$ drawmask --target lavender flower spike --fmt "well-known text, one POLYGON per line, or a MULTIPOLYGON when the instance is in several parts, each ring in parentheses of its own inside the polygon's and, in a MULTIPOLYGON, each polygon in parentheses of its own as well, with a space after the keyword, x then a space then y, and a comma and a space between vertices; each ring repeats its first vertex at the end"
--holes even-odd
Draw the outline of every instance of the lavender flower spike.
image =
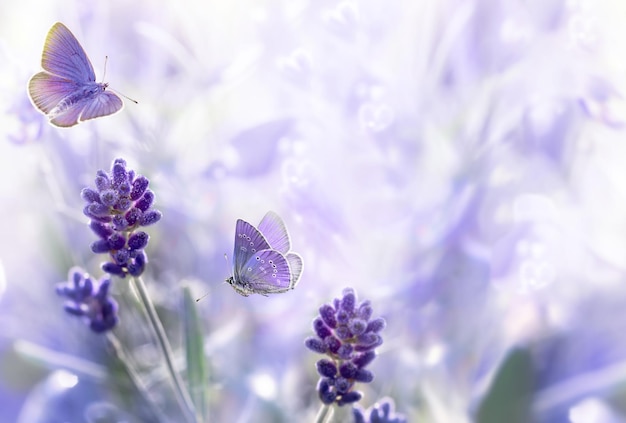
POLYGON ((94 332, 99 333, 105 332, 112 329, 118 323, 117 310, 117 302, 108 296, 108 291, 111 283, 110 276, 106 275, 96 282, 86 271, 79 267, 72 267, 68 272, 68 281, 58 284, 56 290, 59 295, 67 298, 64 308, 66 312, 72 315, 82 317, 89 325, 94 332))
POLYGON ((121 277, 128 275, 139 276, 144 272, 147 259, 144 249, 148 243, 149 235, 137 228, 150 225, 159 221, 162 215, 158 210, 151 209, 155 198, 153 192, 148 189, 149 181, 144 176, 138 175, 132 170, 127 170, 125 160, 119 158, 114 160, 110 174, 100 169, 95 180, 95 188, 84 188, 80 195, 87 203, 82 212, 91 219, 90 228, 100 239, 91 244, 91 248, 94 253, 109 253, 112 260, 103 264, 102 269, 107 273, 121 277))
POLYGON ((385 321, 382 317, 371 319, 373 310, 368 300, 358 303, 355 291, 351 288, 345 288, 342 294, 342 298, 334 300, 333 305, 329 304, 322 305, 319 310, 319 316, 313 320, 313 326, 316 336, 307 338, 304 344, 312 351, 329 356, 317 361, 317 370, 321 377, 318 383, 317 390, 321 401, 325 404, 337 403, 339 406, 356 402, 361 399, 361 393, 353 390, 355 383, 370 383, 375 376, 365 368, 376 356, 374 349, 382 344, 383 340, 379 333, 385 326, 385 321))

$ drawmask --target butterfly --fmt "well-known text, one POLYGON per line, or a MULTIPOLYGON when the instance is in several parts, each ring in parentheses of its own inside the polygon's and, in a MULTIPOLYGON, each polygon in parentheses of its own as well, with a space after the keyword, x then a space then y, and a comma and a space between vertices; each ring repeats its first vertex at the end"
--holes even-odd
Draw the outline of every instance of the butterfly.
POLYGON ((241 219, 237 219, 233 258, 233 275, 226 280, 240 295, 247 296, 255 293, 263 295, 282 293, 294 288, 299 281, 303 268, 303 262, 301 256, 291 251, 290 239, 285 224, 276 213, 269 211, 260 222, 258 229, 249 223, 241 219))
POLYGON ((64 24, 57 22, 52 26, 47 35, 43 50, 41 64, 44 71, 35 74, 28 83, 28 93, 33 104, 50 119, 50 123, 59 127, 71 127, 82 121, 113 114, 122 109, 123 103, 120 97, 115 93, 107 91, 108 83, 95 82, 95 75, 93 67, 86 54, 76 38, 64 24))

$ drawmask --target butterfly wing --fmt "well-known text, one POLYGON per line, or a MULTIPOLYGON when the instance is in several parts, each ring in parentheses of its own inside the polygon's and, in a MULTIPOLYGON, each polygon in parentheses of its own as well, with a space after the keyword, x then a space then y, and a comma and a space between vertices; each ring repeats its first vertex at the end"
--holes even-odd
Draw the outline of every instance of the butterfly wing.
POLYGON ((264 236, 268 242, 271 248, 285 254, 290 250, 290 239, 285 225, 282 219, 273 211, 269 211, 263 218, 260 223, 258 229, 264 236))
POLYGON ((67 27, 58 21, 52 27, 48 33, 44 46, 42 57, 42 65, 43 69, 53 74, 63 78, 77 82, 95 82, 95 73, 93 67, 81 45, 67 27))
POLYGON ((302 273, 303 269, 303 261, 300 255, 296 253, 290 252, 285 257, 289 265, 291 273, 291 283, 290 287, 293 289, 298 283, 302 273))
POLYGON ((57 113, 50 115, 50 123, 56 126, 61 127, 70 127, 76 125, 79 121, 81 114, 86 106, 86 100, 84 100, 71 105, 57 113))
POLYGON ((39 72, 32 77, 29 82, 28 87, 29 96, 36 107, 46 114, 50 112, 59 102, 77 90, 80 86, 73 81, 45 72, 39 72))
POLYGON ((235 280, 239 280, 240 272, 243 267, 248 261, 252 255, 259 251, 270 249, 270 247, 263 235, 253 226, 244 220, 238 219, 236 225, 236 229, 233 258, 233 275, 235 280))
POLYGON ((104 91, 99 93, 94 97, 87 100, 82 113, 80 116, 80 121, 83 121, 112 114, 122 109, 123 103, 119 96, 111 92, 104 91))
POLYGON ((251 256, 240 271, 238 282, 249 291, 263 295, 267 294, 284 292, 291 289, 291 273, 289 265, 286 258, 279 252, 275 250, 268 249, 259 251, 251 256))

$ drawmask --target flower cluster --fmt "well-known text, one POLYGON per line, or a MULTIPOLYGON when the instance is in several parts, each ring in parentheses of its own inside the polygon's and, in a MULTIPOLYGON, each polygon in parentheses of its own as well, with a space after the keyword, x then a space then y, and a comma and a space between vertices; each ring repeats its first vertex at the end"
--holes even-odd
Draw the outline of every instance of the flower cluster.
POLYGON ((111 282, 109 275, 105 275, 98 281, 94 281, 86 271, 79 267, 74 267, 69 270, 67 281, 57 285, 56 292, 61 296, 69 298, 64 307, 65 311, 72 315, 83 317, 94 332, 101 333, 112 329, 118 323, 117 310, 117 304, 114 299, 109 297, 108 293, 111 282))
POLYGON ((136 176, 133 170, 126 170, 126 162, 119 158, 114 160, 110 175, 102 170, 98 171, 95 181, 95 188, 84 188, 80 194, 87 203, 82 212, 91 219, 90 228, 101 238, 92 244, 91 248, 94 253, 109 253, 112 261, 103 263, 102 269, 109 274, 125 277, 128 273, 132 276, 138 276, 143 273, 147 259, 144 251, 149 239, 148 233, 136 230, 142 226, 150 225, 159 221, 162 215, 158 210, 151 209, 154 199, 154 193, 148 189, 149 180, 143 176, 136 176))
POLYGON ((395 413, 393 400, 389 398, 383 398, 380 402, 375 404, 367 410, 364 410, 356 404, 353 409, 354 423, 406 423, 407 419, 404 415, 395 413))
POLYGON ((376 357, 374 349, 382 344, 383 340, 379 333, 387 325, 382 317, 371 319, 373 310, 369 301, 364 301, 358 304, 355 291, 351 288, 345 288, 342 293, 342 298, 334 300, 333 304, 325 304, 320 307, 318 316, 313 322, 313 328, 317 336, 306 338, 305 345, 311 350, 329 356, 317 361, 317 370, 321 377, 318 383, 317 389, 321 401, 325 404, 336 402, 339 406, 356 402, 361 399, 362 393, 353 390, 355 382, 368 383, 374 379, 373 373, 364 368, 376 357))

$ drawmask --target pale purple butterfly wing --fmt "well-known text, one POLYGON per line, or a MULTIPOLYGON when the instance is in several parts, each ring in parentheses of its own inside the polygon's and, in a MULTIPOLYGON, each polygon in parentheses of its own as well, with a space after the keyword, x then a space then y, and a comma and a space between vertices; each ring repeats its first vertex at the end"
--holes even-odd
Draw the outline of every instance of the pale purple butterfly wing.
POLYGON ((285 257, 289 264, 291 275, 291 289, 295 288, 301 276, 303 269, 303 261, 300 255, 296 253, 290 252, 285 257))
POLYGON ((84 109, 87 103, 87 100, 82 100, 67 107, 56 113, 50 115, 50 122, 55 125, 61 127, 69 127, 73 126, 77 124, 84 109))
POLYGON ((258 229, 264 236, 272 249, 276 250, 284 254, 290 250, 290 239, 285 225, 282 219, 273 211, 269 211, 263 218, 259 224, 258 229))
POLYGON ((44 72, 39 72, 32 77, 29 82, 28 87, 30 97, 36 107, 46 114, 50 112, 59 102, 77 90, 80 86, 73 81, 69 80, 44 72))
POLYGON ((238 219, 236 225, 236 229, 233 258, 233 275, 235 280, 239 280, 241 270, 253 254, 259 251, 270 249, 270 247, 266 240, 260 232, 249 223, 241 219, 238 219))
POLYGON ((42 67, 47 71, 57 76, 77 82, 95 82, 95 73, 93 67, 81 45, 68 28, 60 22, 56 22, 48 33, 44 47, 42 58, 42 67))
POLYGON ((120 110, 123 106, 123 102, 115 93, 103 91, 97 94, 88 101, 80 117, 80 121, 83 121, 112 114, 120 110))
POLYGON ((278 251, 272 249, 259 251, 250 258, 241 270, 237 282, 246 290, 263 295, 268 294, 284 292, 292 288, 291 281, 291 273, 289 265, 285 257, 278 251))

